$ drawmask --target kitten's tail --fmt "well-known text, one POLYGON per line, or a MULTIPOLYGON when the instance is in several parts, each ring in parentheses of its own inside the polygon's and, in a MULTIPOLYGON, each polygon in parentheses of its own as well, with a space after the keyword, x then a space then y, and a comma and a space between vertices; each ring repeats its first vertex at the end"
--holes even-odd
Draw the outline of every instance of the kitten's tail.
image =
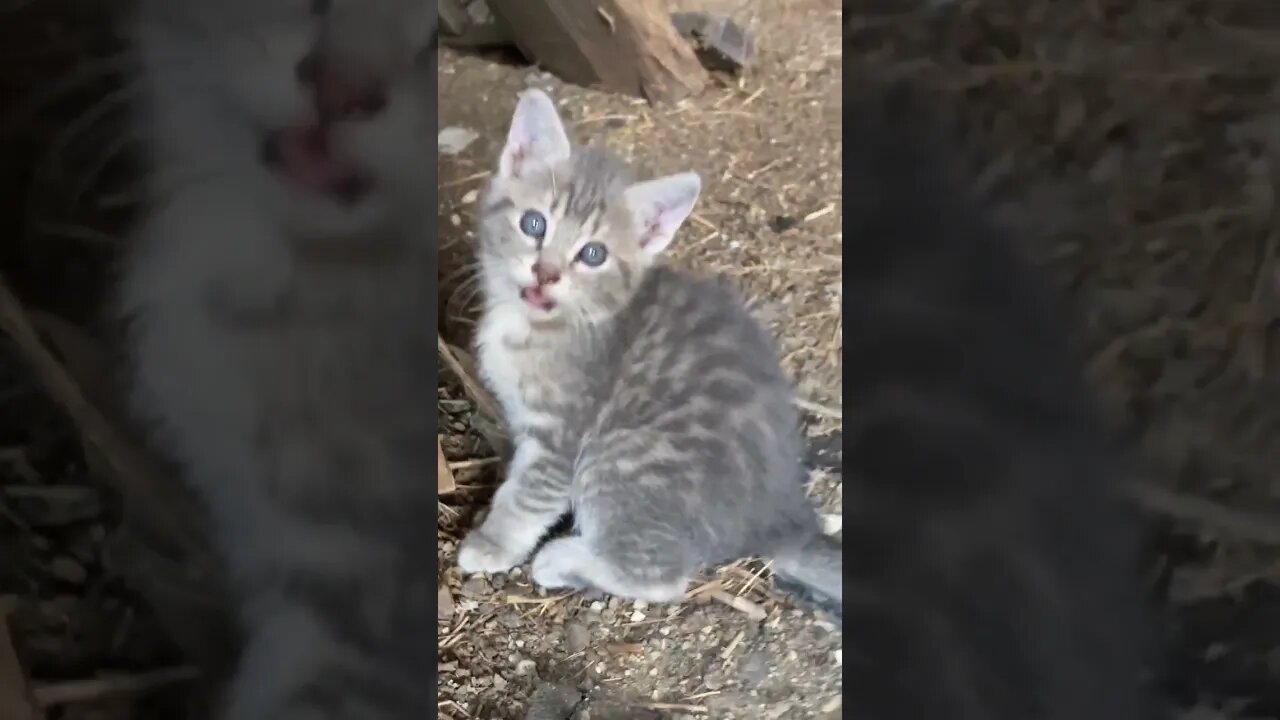
POLYGON ((842 618, 842 545, 840 539, 816 532, 806 542, 775 555, 771 566, 776 586, 833 615, 838 619, 842 618))

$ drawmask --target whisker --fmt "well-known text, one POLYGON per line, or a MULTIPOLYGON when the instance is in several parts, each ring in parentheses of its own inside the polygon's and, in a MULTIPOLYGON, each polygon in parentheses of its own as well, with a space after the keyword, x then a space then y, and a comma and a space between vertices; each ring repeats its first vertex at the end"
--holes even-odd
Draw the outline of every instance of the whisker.
POLYGON ((130 146, 141 141, 140 137, 133 135, 122 135, 106 147, 96 162, 87 169, 73 191, 71 197, 68 201, 67 206, 72 209, 79 207, 84 196, 97 182, 108 166, 130 146))
POLYGON ((452 273, 438 281, 439 285, 444 286, 469 273, 473 273, 478 277, 481 266, 479 261, 474 261, 462 264, 459 268, 452 273))
POLYGON ((446 313, 452 314, 453 309, 460 305, 464 310, 469 308, 472 302, 482 290, 480 280, 482 279, 477 275, 458 286, 450 295, 446 301, 445 308, 446 313))
POLYGON ((136 83, 124 86, 108 94, 91 106, 79 116, 66 125, 43 154, 37 165, 34 185, 38 185, 40 180, 49 180, 58 166, 58 160, 74 142, 100 122, 113 111, 121 108, 129 100, 136 96, 140 90, 140 85, 136 83))
POLYGON ((49 105, 91 81, 105 79, 117 74, 123 74, 133 66, 134 57, 129 53, 122 53, 114 56, 106 56, 77 66, 71 71, 36 93, 29 96, 15 108, 10 110, 7 118, 0 128, 0 136, 8 136, 34 117, 49 105))

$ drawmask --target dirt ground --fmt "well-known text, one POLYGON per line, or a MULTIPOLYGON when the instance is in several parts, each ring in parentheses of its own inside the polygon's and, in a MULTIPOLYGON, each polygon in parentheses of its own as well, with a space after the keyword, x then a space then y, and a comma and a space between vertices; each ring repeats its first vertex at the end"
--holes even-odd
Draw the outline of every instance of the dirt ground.
MULTIPOLYGON (((834 0, 753 3, 688 0, 672 8, 727 11, 757 34, 758 54, 743 77, 717 77, 703 94, 673 106, 650 107, 639 100, 572 87, 536 69, 445 51, 441 64, 439 127, 476 133, 476 140, 456 155, 440 154, 442 274, 446 302, 440 321, 450 343, 468 347, 475 287, 468 264, 477 195, 496 161, 519 90, 532 85, 549 91, 578 141, 604 143, 654 174, 694 170, 705 180, 696 214, 673 245, 673 262, 733 276, 758 304, 756 309, 781 339, 786 367, 816 411, 809 426, 817 448, 839 425, 841 264, 840 8, 834 0)), ((451 611, 440 613, 440 718, 520 718, 532 692, 543 685, 563 685, 587 697, 575 718, 838 718, 841 705, 841 634, 831 623, 791 604, 772 591, 759 563, 747 563, 710 574, 694 587, 692 600, 678 605, 652 606, 576 594, 551 595, 531 585, 523 572, 501 578, 461 577, 454 564, 457 542, 498 479, 497 454, 475 433, 472 407, 445 372, 442 406, 444 425, 461 431, 446 440, 446 452, 458 470, 461 493, 443 499, 439 556, 451 611)), ((838 455, 814 462, 814 493, 834 523, 840 515, 838 455)))

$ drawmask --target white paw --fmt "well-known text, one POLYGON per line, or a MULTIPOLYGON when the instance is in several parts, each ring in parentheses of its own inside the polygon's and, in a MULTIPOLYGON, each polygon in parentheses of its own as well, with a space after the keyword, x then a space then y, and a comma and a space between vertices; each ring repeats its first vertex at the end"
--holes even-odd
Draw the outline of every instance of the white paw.
POLYGON ((543 555, 539 555, 534 558, 531 570, 532 580, 541 587, 552 589, 559 588, 573 587, 577 584, 570 581, 554 563, 545 559, 543 555))
POLYGON ((531 575, 534 582, 545 588, 578 588, 582 586, 582 581, 573 571, 572 559, 569 552, 570 548, 563 539, 549 542, 534 558, 531 567, 531 575))
POLYGON ((523 554, 502 546, 477 530, 468 534, 461 544, 458 556, 458 567, 465 573, 499 573, 508 571, 523 561, 523 554))

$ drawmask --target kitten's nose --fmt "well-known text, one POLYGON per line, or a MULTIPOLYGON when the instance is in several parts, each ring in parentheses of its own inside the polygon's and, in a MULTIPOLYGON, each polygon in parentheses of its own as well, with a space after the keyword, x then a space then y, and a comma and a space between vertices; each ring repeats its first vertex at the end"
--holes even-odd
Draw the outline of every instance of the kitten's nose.
POLYGON ((538 261, 533 264, 532 269, 535 279, 539 286, 552 285, 558 282, 560 278, 560 272, 557 268, 550 266, 538 261))
POLYGON ((311 87, 316 108, 322 118, 328 120, 342 120, 365 119, 375 116, 385 107, 387 100, 385 84, 377 80, 340 67, 335 63, 316 53, 311 53, 304 57, 296 66, 296 74, 300 82, 311 87))

